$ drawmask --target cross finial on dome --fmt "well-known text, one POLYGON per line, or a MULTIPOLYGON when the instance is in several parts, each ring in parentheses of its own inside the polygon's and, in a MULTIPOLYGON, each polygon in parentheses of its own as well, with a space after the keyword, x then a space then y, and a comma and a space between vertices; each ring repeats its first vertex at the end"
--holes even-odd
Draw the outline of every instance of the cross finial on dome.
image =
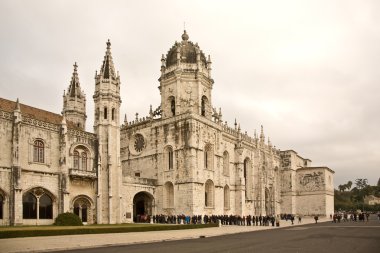
POLYGON ((182 40, 185 41, 187 41, 189 38, 188 33, 187 35, 186 30, 184 30, 184 32, 182 36, 182 40))

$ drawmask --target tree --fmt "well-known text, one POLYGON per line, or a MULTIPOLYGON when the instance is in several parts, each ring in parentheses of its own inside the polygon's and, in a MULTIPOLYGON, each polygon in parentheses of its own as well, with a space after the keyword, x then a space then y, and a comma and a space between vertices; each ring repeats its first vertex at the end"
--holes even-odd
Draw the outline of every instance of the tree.
POLYGON ((348 181, 346 185, 346 189, 349 190, 351 189, 352 185, 352 181, 348 181))
POLYGON ((364 188, 368 185, 367 182, 368 184, 368 180, 366 179, 356 179, 355 182, 355 184, 359 191, 360 190, 364 188))

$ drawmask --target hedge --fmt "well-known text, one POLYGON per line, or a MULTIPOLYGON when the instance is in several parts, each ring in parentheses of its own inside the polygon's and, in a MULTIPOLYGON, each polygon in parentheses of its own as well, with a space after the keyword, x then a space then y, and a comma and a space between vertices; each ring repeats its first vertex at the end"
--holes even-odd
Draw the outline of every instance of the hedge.
POLYGON ((10 229, 0 230, 0 239, 9 238, 27 237, 46 236, 68 235, 87 234, 119 233, 138 232, 154 231, 171 230, 193 229, 202 228, 213 227, 217 227, 219 224, 199 224, 195 225, 191 224, 192 225, 148 225, 135 227, 123 226, 107 227, 86 226, 75 228, 69 228, 61 227, 62 229, 56 229, 60 227, 54 226, 44 227, 41 229, 36 228, 35 230, 18 228, 16 229, 10 229))

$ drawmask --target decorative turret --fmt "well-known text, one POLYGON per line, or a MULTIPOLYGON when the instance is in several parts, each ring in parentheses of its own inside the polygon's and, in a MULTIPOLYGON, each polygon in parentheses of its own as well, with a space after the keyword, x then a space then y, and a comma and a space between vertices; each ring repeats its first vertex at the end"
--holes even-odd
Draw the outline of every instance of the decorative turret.
POLYGON ((111 43, 109 39, 106 44, 106 51, 102 65, 99 73, 96 73, 95 80, 95 92, 94 96, 93 96, 96 108, 95 113, 95 120, 94 127, 99 124, 111 124, 114 126, 119 126, 119 110, 121 102, 120 95, 120 78, 118 74, 115 70, 113 59, 111 53, 111 43))
POLYGON ((115 69, 111 53, 111 42, 108 40, 105 54, 100 71, 95 77, 95 92, 93 96, 95 107, 95 113, 94 130, 98 139, 98 178, 97 222, 98 224, 109 223, 120 223, 122 218, 120 210, 121 205, 119 200, 122 198, 121 191, 121 183, 120 146, 120 115, 119 117, 121 103, 120 94, 120 78, 115 69))
POLYGON ((78 66, 76 61, 74 65, 74 70, 72 76, 69 87, 68 86, 67 94, 64 90, 63 99, 63 109, 62 113, 66 118, 66 120, 73 122, 79 129, 85 130, 86 120, 87 116, 86 115, 86 100, 84 92, 81 89, 77 70, 78 66))
POLYGON ((193 113, 201 115, 210 120, 213 120, 213 109, 211 101, 211 92, 214 81, 211 77, 211 57, 207 60, 205 55, 197 44, 190 41, 189 36, 186 31, 183 32, 181 42, 175 42, 166 55, 161 57, 161 75, 159 79, 160 85, 162 115, 163 119, 185 113, 193 113))

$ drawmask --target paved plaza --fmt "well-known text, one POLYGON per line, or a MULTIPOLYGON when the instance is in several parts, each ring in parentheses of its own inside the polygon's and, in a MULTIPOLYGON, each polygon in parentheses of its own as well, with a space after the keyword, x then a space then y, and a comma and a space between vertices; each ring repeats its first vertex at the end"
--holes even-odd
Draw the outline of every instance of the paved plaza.
POLYGON ((0 240, 0 252, 33 252, 74 250, 78 252, 105 252, 105 246, 108 252, 156 252, 160 251, 185 253, 190 252, 248 252, 254 250, 260 250, 260 252, 283 252, 330 252, 330 249, 339 252, 376 252, 370 250, 374 247, 380 248, 380 222, 374 219, 367 223, 352 222, 335 224, 322 219, 317 225, 312 219, 304 219, 300 225, 297 220, 293 226, 290 221, 281 221, 281 228, 254 226, 225 226, 213 228, 183 230, 161 231, 128 233, 108 234, 59 236, 4 239, 0 240))

